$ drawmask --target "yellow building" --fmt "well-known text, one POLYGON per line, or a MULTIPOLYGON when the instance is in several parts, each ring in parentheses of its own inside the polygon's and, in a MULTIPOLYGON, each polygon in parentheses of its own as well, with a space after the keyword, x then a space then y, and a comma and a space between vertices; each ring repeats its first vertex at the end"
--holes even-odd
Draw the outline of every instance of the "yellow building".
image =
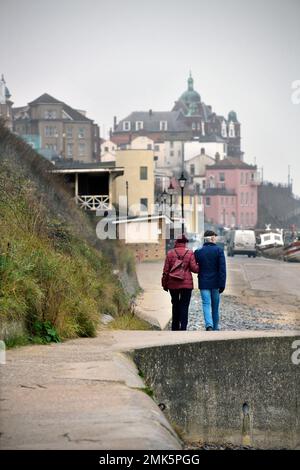
POLYGON ((133 150, 116 150, 116 167, 121 167, 124 171, 123 175, 115 179, 113 191, 113 202, 119 206, 120 213, 126 215, 128 206, 128 214, 132 216, 152 214, 154 211, 154 154, 153 150, 144 150, 137 149, 133 150))

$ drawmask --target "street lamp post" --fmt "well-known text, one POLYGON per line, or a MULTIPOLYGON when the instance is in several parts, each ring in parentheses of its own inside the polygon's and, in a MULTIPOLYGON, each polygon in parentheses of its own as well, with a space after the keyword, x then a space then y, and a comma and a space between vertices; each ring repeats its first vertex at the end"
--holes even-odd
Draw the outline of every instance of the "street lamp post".
POLYGON ((167 191, 170 197, 170 216, 171 222, 170 235, 170 239, 173 240, 174 238, 174 229, 173 210, 173 196, 175 193, 175 189, 172 184, 172 182, 171 181, 167 191))
POLYGON ((183 171, 179 179, 179 181, 181 189, 181 208, 182 226, 182 236, 184 233, 184 190, 185 184, 187 180, 185 177, 183 171))
POLYGON ((129 210, 128 195, 128 181, 126 181, 126 209, 127 219, 129 215, 129 210))

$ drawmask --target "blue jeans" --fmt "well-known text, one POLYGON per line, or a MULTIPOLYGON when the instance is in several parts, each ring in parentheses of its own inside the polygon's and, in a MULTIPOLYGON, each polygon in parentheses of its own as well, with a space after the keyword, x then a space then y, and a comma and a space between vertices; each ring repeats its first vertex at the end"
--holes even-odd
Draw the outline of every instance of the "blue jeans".
POLYGON ((215 330, 219 330, 219 308, 220 298, 219 289, 201 289, 200 292, 202 300, 203 313, 204 315, 205 327, 211 327, 215 330))

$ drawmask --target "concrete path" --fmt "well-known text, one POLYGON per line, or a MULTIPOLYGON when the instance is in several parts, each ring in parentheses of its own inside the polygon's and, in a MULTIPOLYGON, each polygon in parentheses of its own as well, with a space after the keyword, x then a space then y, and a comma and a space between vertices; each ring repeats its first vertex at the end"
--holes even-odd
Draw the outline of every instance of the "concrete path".
POLYGON ((96 339, 80 339, 47 346, 30 346, 7 351, 7 365, 0 365, 1 380, 0 397, 0 449, 7 449, 181 449, 181 444, 168 422, 154 401, 143 391, 144 385, 133 362, 121 352, 124 346, 134 345, 136 337, 143 333, 123 331, 112 333, 104 330, 96 339))
POLYGON ((160 329, 165 329, 171 318, 171 309, 170 294, 162 289, 161 284, 161 279, 163 267, 163 261, 158 261, 156 262, 148 262, 137 264, 137 272, 138 280, 143 292, 137 299, 137 311, 140 316, 160 329))
POLYGON ((144 385, 129 355, 124 353, 137 348, 166 344, 175 344, 200 341, 208 341, 279 335, 288 336, 294 333, 273 332, 269 333, 251 332, 205 332, 201 331, 187 332, 155 331, 101 331, 97 338, 72 340, 61 344, 54 344, 47 346, 32 346, 9 350, 7 354, 7 365, 0 365, 1 378, 0 401, 0 449, 161 449, 181 449, 181 443, 155 402, 142 390, 144 385))

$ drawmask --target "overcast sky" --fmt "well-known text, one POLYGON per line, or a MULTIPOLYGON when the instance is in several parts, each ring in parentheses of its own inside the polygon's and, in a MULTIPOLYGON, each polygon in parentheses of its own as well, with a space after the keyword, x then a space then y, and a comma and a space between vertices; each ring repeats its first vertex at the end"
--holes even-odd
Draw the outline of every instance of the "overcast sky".
POLYGON ((16 106, 24 105, 46 92, 76 108, 86 109, 89 117, 94 119, 106 133, 112 125, 114 114, 120 120, 134 110, 171 110, 174 102, 186 88, 186 81, 191 68, 195 87, 205 104, 211 104, 215 112, 226 116, 231 109, 235 110, 242 125, 242 148, 245 152, 245 160, 264 168, 264 177, 268 180, 287 182, 288 165, 291 165, 295 193, 300 194, 300 104, 292 104, 292 83, 300 78, 300 0, 110 0, 0 0, 0 72, 4 74, 16 106))

